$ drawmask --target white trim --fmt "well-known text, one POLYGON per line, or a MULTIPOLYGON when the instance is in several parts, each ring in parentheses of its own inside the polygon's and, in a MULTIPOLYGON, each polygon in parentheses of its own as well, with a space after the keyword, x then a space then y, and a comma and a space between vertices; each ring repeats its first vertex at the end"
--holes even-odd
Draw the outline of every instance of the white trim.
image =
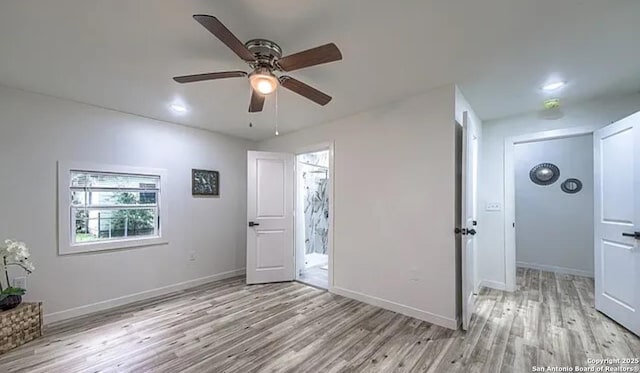
POLYGON ((502 282, 499 282, 491 280, 481 280, 478 286, 479 290, 484 287, 490 288, 502 291, 506 291, 506 284, 502 282))
MULTIPOLYGON (((468 322, 469 323, 472 316, 475 312, 475 301, 477 297, 476 294, 477 294, 475 291, 470 293, 469 294, 466 300, 466 304, 467 310, 470 310, 470 314, 468 322)), ((470 326, 471 325, 467 325, 466 329, 463 330, 468 330, 470 326)), ((462 327, 464 325, 462 322, 464 320, 461 320, 462 327)))
POLYGON ((504 199, 503 203, 504 209, 504 247, 505 269, 505 290, 512 292, 516 290, 516 253, 515 228, 513 225, 515 222, 515 168, 514 157, 515 145, 520 144, 586 135, 591 134, 601 126, 585 126, 583 127, 578 127, 547 131, 505 138, 504 145, 504 199))
MULTIPOLYGON (((334 286, 334 210, 334 188, 335 166, 334 157, 335 151, 334 146, 334 142, 326 142, 303 147, 296 150, 295 154, 296 158, 296 168, 294 173, 295 187, 295 204, 297 204, 298 182, 297 155, 329 150, 328 188, 329 198, 329 218, 328 224, 329 228, 328 237, 328 290, 331 291, 334 286)), ((294 224, 294 245, 296 241, 295 235, 298 231, 294 224)), ((296 259, 296 279, 298 278, 297 257, 296 259)), ((297 256, 297 246, 294 250, 297 256)), ((294 209, 297 213, 297 205, 294 209)), ((296 216, 294 223, 298 220, 296 216)))
POLYGON ((295 155, 299 155, 303 154, 316 152, 326 150, 334 147, 334 142, 332 141, 326 141, 328 142, 324 142, 300 147, 295 149, 295 155))
POLYGON ((57 209, 58 217, 58 255, 78 254, 109 250, 116 250, 140 247, 163 245, 168 244, 167 230, 162 227, 167 227, 169 206, 166 198, 168 173, 166 169, 136 167, 121 165, 113 165, 84 162, 72 162, 58 161, 57 167, 58 191, 57 209), (88 243, 72 243, 71 236, 71 224, 69 216, 70 198, 69 187, 70 174, 71 170, 81 170, 111 173, 122 173, 138 175, 160 176, 160 192, 158 196, 158 215, 160 222, 158 236, 136 238, 88 243))
POLYGON ((451 329, 457 330, 459 325, 459 320, 450 318, 425 311, 416 308, 362 293, 334 286, 331 290, 332 293, 349 298, 378 307, 382 308, 425 321, 437 325, 451 329))
POLYGON ((476 283, 474 285, 474 293, 477 294, 478 294, 482 285, 482 281, 479 279, 477 279, 476 283))
POLYGON ((520 267, 533 269, 550 272, 574 275, 593 278, 594 276, 593 271, 589 271, 564 267, 550 265, 531 263, 524 262, 518 261, 516 263, 517 267, 520 267))
POLYGON ((235 270, 221 273, 200 278, 162 287, 94 303, 44 315, 44 323, 49 324, 101 311, 160 296, 212 282, 234 277, 240 276, 245 274, 245 268, 235 270))

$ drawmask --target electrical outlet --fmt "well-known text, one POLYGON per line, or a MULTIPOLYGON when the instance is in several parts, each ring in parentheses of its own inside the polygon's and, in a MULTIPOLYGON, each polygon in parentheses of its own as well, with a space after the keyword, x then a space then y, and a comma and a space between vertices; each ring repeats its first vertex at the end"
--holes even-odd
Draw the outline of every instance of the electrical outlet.
POLYGON ((26 281, 26 276, 20 276, 22 277, 17 277, 13 278, 13 284, 12 286, 16 288, 21 288, 26 290, 27 286, 26 281))
POLYGON ((485 210, 488 211, 501 211, 502 206, 500 202, 487 202, 486 205, 485 210))
POLYGON ((191 250, 190 252, 189 250, 189 254, 188 257, 189 261, 195 261, 196 259, 196 254, 195 250, 191 250))

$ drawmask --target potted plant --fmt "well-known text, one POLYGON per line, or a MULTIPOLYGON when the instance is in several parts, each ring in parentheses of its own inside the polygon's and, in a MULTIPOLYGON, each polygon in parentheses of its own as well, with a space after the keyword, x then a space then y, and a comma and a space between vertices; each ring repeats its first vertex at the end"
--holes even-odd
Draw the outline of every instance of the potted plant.
POLYGON ((24 243, 12 240, 5 240, 4 246, 0 246, 0 272, 4 272, 4 278, 6 281, 6 288, 3 284, 3 279, 0 277, 0 310, 5 311, 17 307, 21 302, 26 290, 21 288, 12 287, 9 277, 8 270, 11 266, 19 267, 28 274, 32 273, 35 268, 33 264, 29 259, 30 255, 29 250, 24 243))

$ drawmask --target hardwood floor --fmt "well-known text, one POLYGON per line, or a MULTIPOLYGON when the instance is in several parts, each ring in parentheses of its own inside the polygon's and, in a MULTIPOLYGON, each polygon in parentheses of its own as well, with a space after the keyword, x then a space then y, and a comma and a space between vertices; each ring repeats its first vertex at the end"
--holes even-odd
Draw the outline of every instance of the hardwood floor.
POLYGON ((309 268, 305 269, 302 275, 299 279, 299 281, 309 285, 323 289, 328 289, 328 269, 322 269, 321 266, 317 266, 309 268))
POLYGON ((593 309, 593 280, 585 278, 530 270, 518 269, 519 290, 513 294, 484 288, 476 301, 476 312, 469 332, 453 331, 297 283, 245 286, 241 278, 226 280, 157 299, 78 319, 50 328, 43 338, 0 356, 0 372, 58 373, 89 372, 399 372, 531 372, 533 366, 587 366, 587 358, 625 358, 640 357, 640 339, 593 309))

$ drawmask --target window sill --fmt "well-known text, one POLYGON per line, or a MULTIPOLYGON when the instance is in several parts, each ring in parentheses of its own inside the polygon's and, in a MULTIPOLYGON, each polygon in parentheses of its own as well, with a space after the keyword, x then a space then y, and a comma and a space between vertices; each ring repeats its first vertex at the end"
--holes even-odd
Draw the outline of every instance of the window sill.
POLYGON ((154 237, 150 238, 142 238, 123 240, 117 240, 105 242, 87 243, 83 243, 61 246, 59 248, 59 255, 67 255, 87 253, 106 251, 122 250, 127 249, 144 247, 166 245, 169 243, 168 239, 161 237, 154 237))

